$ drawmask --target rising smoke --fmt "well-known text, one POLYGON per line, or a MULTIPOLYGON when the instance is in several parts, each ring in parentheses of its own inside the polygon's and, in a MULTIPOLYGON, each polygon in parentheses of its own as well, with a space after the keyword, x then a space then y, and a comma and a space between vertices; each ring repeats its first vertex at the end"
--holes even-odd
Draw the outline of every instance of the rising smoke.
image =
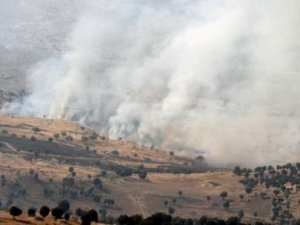
POLYGON ((300 159, 299 149, 300 125, 300 90, 299 85, 300 65, 298 61, 300 57, 300 2, 296 0, 200 0, 147 1, 143 0, 95 0, 83 1, 76 0, 80 12, 71 34, 64 40, 69 49, 57 57, 52 57, 39 63, 29 70, 27 88, 29 97, 6 106, 4 112, 39 116, 48 115, 54 118, 71 119, 95 128, 100 132, 115 138, 122 137, 148 145, 152 144, 184 154, 197 155, 202 152, 211 163, 226 165, 236 163, 250 165, 265 163, 273 163, 300 159))

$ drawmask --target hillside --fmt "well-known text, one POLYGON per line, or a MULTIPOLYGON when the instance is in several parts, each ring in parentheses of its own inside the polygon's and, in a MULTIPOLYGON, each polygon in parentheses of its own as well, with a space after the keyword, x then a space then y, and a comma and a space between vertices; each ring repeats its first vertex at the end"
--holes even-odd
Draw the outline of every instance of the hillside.
MULTIPOLYGON (((167 213, 169 207, 175 208, 175 215, 187 218, 198 218, 203 215, 222 218, 237 216, 240 210, 244 211, 244 221, 263 220, 269 221, 272 209, 273 189, 265 189, 259 182, 251 194, 246 194, 244 186, 241 182, 241 177, 235 175, 229 170, 212 169, 208 167, 204 161, 177 156, 172 152, 141 146, 126 140, 112 140, 107 137, 100 136, 92 130, 68 121, 39 118, 10 116, 0 115, 0 168, 1 182, 0 197, 2 211, 13 205, 17 205, 26 211, 30 206, 40 207, 44 204, 54 208, 61 199, 68 199, 71 204, 71 210, 73 214, 78 207, 85 209, 94 208, 98 210, 103 209, 111 216, 118 216, 122 214, 140 214, 147 216, 159 211, 167 213), (228 195, 226 202, 220 197, 220 193, 226 191, 228 195), (226 208, 223 203, 230 201, 230 207, 226 208)), ((297 206, 299 197, 299 192, 292 192, 289 205, 294 215, 299 217, 300 213, 297 206)), ((8 214, 4 212, 0 216, 0 220, 8 224, 9 218, 8 214)), ((40 224, 32 221, 27 224, 40 224)), ((14 224, 18 224, 15 220, 14 224)))
MULTIPOLYGON (((100 137, 91 130, 67 121, 25 117, 0 116, 0 147, 1 155, 0 160, 1 174, 5 175, 8 185, 0 191, 3 206, 7 206, 13 203, 21 205, 25 208, 34 205, 48 204, 53 206, 61 198, 62 184, 63 179, 74 178, 75 182, 74 186, 70 187, 74 192, 65 194, 65 198, 71 198, 72 205, 79 207, 102 207, 104 204, 98 202, 100 196, 101 202, 106 198, 115 198, 116 204, 108 210, 114 216, 122 213, 140 213, 149 214, 159 209, 165 211, 163 201, 177 198, 177 193, 180 188, 185 192, 183 179, 188 175, 176 175, 172 173, 179 173, 202 172, 208 169, 203 162, 170 154, 169 152, 145 147, 126 140, 110 140, 106 137, 100 137), (120 178, 128 169, 134 172, 142 164, 148 173, 147 180, 142 180, 136 175, 120 178), (103 181, 103 189, 94 188, 93 181, 97 177, 103 181), (75 191, 79 191, 84 187, 86 192, 93 192, 82 196, 73 197, 75 191), (45 196, 45 188, 56 192, 50 196, 45 196), (71 166, 76 175, 70 173, 71 166), (26 189, 26 195, 19 194, 26 189), (117 177, 116 171, 122 174, 117 177), (38 174, 38 180, 34 177, 38 174)), ((198 185, 192 175, 189 182, 193 185, 198 185)), ((184 198, 182 204, 186 204, 190 200, 184 198)))

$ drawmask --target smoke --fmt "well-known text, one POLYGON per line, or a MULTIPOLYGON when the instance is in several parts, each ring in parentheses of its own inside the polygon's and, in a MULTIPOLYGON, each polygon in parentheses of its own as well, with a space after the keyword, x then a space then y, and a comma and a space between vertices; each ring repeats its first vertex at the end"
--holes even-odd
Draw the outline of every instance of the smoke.
POLYGON ((238 164, 251 165, 299 160, 300 110, 299 66, 300 48, 300 4, 298 0, 244 0, 200 0, 147 1, 143 0, 99 0, 81 1, 77 0, 79 14, 70 34, 65 40, 68 50, 59 55, 40 62, 28 71, 27 86, 29 96, 6 106, 4 112, 39 116, 48 115, 54 118, 71 119, 95 128, 100 132, 115 138, 120 137, 137 141, 142 144, 159 146, 183 154, 196 155, 202 153, 211 163, 221 165, 238 164))

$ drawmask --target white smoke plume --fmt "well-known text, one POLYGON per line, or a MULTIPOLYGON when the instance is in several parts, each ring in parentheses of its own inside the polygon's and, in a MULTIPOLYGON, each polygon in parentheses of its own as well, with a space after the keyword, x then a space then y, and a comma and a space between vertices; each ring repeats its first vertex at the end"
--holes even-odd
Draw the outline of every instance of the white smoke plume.
POLYGON ((53 57, 39 63, 28 71, 27 89, 30 94, 25 100, 8 105, 3 111, 12 113, 70 119, 95 128, 101 133, 116 137, 121 137, 187 154, 196 155, 202 152, 209 162, 220 165, 238 164, 255 165, 299 160, 300 114, 300 84, 300 2, 296 0, 175 0, 169 1, 123 0, 76 0, 79 14, 70 35, 64 42, 69 48, 58 57, 53 57))

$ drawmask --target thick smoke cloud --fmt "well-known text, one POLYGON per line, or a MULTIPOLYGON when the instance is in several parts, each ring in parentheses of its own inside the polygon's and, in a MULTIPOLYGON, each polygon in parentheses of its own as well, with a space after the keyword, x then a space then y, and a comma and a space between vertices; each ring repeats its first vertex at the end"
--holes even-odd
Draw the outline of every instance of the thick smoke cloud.
POLYGON ((143 144, 158 146, 185 154, 197 155, 203 152, 209 162, 221 165, 236 164, 255 165, 263 163, 274 163, 295 160, 299 157, 300 113, 299 63, 300 51, 300 2, 296 0, 225 0, 194 1, 190 0, 152 1, 83 0, 75 2, 80 12, 71 33, 65 42, 69 50, 64 52, 58 57, 53 57, 39 63, 28 71, 27 89, 31 95, 21 101, 12 103, 5 108, 5 112, 39 116, 48 115, 55 118, 71 119, 95 128, 102 134, 135 140, 143 144))

